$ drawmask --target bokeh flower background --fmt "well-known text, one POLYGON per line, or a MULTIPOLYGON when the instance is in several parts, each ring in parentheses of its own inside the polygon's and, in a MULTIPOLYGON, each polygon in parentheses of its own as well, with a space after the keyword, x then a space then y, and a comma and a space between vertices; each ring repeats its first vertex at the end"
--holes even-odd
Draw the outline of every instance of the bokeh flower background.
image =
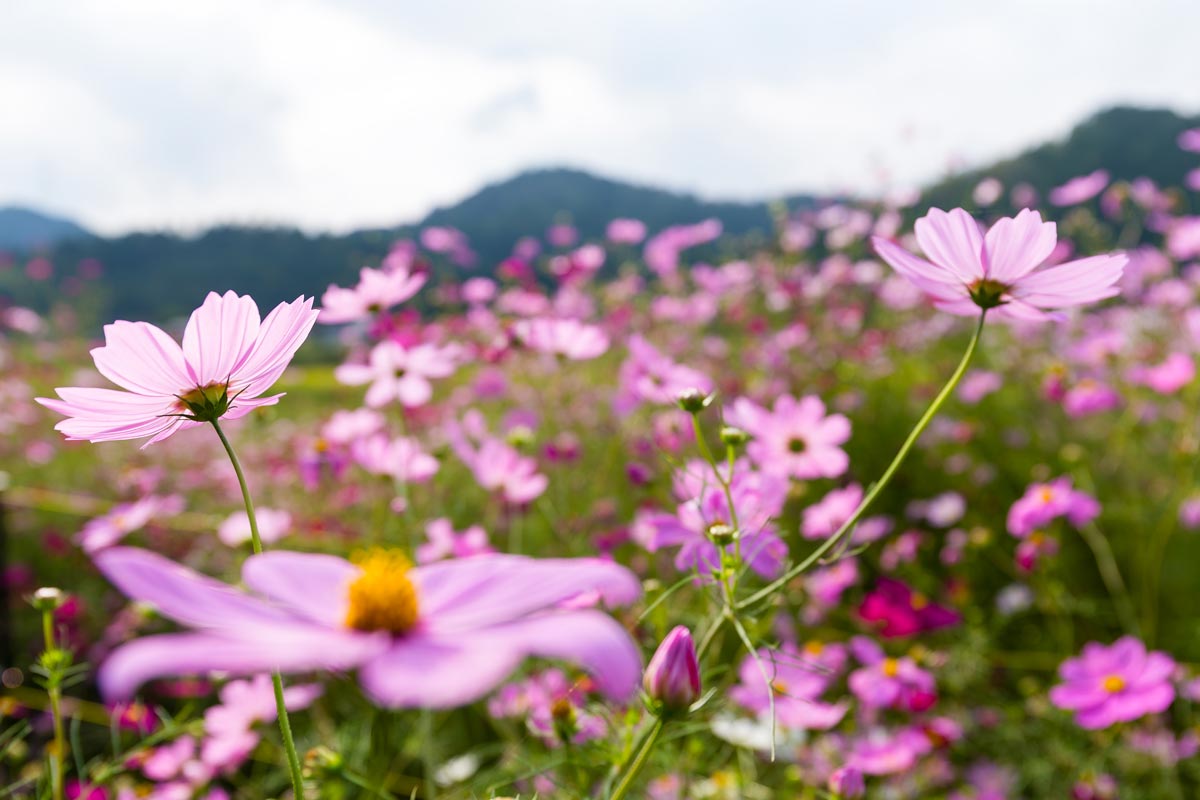
POLYGON ((1 130, 0 260, 0 797, 63 800, 314 798, 779 798, 1175 800, 1200 796, 1200 595, 1195 591, 1200 523, 1200 95, 1189 48, 1200 12, 1185 3, 878 6, 468 3, 418 10, 364 2, 218 3, 183 10, 130 0, 93 8, 48 2, 0 11, 0 102, 17 112, 1 130))

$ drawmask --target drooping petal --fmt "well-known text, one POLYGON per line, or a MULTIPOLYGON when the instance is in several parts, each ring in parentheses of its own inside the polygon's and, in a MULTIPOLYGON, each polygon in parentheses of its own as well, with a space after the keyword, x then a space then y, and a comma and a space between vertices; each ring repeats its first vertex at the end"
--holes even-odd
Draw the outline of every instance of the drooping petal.
POLYGON ((260 319, 258 309, 252 298, 228 291, 223 296, 211 291, 201 306, 192 312, 184 332, 183 351, 190 376, 197 386, 228 382, 234 371, 250 353, 259 331, 260 319))
POLYGON ((1048 308, 1059 308, 1075 306, 1115 296, 1121 291, 1117 285, 1128 259, 1124 254, 1108 254, 1088 257, 1039 271, 1025 276, 1012 289, 1013 296, 1033 306, 1048 308))
POLYGON ((630 603, 641 594, 641 586, 636 577, 623 566, 598 559, 536 559, 504 554, 490 554, 426 565, 413 569, 411 576, 418 587, 422 619, 439 632, 475 630, 514 620, 557 605, 588 592, 598 592, 608 604, 630 603))
POLYGON ((987 233, 985 241, 985 270, 987 278, 1005 284, 1013 283, 1043 263, 1053 250, 1057 242, 1056 227, 1054 222, 1043 222, 1039 213, 1025 208, 1014 218, 1003 218, 996 222, 987 233))
POLYGON ((964 209, 956 208, 949 212, 932 207, 926 215, 915 222, 914 231, 918 242, 925 255, 935 264, 953 272, 966 285, 984 277, 983 254, 984 240, 978 224, 964 209))
POLYGON ((276 551, 250 556, 242 566, 242 580, 250 589, 283 605, 310 619, 331 626, 341 626, 346 618, 348 603, 348 585, 362 573, 359 568, 342 558, 323 554, 276 551))

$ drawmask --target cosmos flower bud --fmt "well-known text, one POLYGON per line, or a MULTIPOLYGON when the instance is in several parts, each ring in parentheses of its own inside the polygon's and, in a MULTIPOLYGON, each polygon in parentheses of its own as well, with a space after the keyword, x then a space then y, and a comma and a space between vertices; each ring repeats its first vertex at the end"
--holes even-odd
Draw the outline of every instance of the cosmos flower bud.
POLYGON ((677 394, 675 399, 679 408, 691 414, 698 414, 709 406, 712 402, 714 398, 714 394, 709 394, 697 388, 692 388, 681 391, 677 394))
POLYGON ((725 425, 720 430, 720 438, 723 444, 730 447, 738 447, 745 444, 750 439, 750 435, 744 430, 735 426, 725 425))
POLYGON ((834 771, 829 777, 828 788, 835 797, 848 799, 864 797, 865 792, 865 782, 862 772, 855 767, 843 766, 834 771))
POLYGON ((651 659, 644 674, 643 685, 649 697, 667 710, 684 710, 699 698, 701 690, 700 674, 694 642, 690 631, 684 626, 677 626, 664 639, 651 659))
POLYGON ((33 606, 36 610, 44 612, 56 610, 64 604, 67 598, 66 594, 59 589, 51 587, 44 587, 37 590, 33 595, 30 601, 33 606))

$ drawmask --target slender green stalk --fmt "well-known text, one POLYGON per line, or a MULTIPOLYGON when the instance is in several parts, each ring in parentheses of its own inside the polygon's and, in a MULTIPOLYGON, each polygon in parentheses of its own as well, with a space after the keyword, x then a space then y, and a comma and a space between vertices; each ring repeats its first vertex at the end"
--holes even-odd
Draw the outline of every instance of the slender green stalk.
POLYGON ((965 353, 948 381, 916 424, 881 477, 873 484, 851 516, 807 558, 767 586, 739 603, 739 608, 752 605, 770 596, 819 561, 850 533, 881 492, 891 481, 920 436, 953 392, 965 373, 976 351, 984 326, 986 315, 986 309, 980 315, 977 325, 965 353))
MULTIPOLYGON (((280 672, 276 671, 271 675, 276 705, 278 723, 287 758, 295 800, 304 800, 305 796, 301 766, 295 745, 285 702, 282 678, 280 672)), ((252 551, 257 555, 263 552, 253 501, 239 458, 217 420, 213 419, 212 424, 226 451, 232 464, 242 493, 251 533, 252 551)))
MULTIPOLYGON (((47 692, 50 702, 54 733, 54 751, 49 760, 51 767, 51 786, 54 800, 64 800, 63 766, 67 752, 61 708, 61 692, 58 675, 52 674, 47 680, 47 692)), ((53 621, 53 610, 45 609, 42 614, 45 653, 50 654, 57 651, 54 634, 53 621)))
POLYGON ((1123 627, 1127 632, 1140 638, 1141 634, 1134 609, 1130 597, 1108 540, 1094 523, 1088 523, 1079 529, 1079 533, 1092 552, 1102 579, 1115 606, 1123 627))
POLYGON ((610 796, 608 800, 620 800, 625 797, 656 743, 664 726, 664 721, 660 716, 656 720, 635 756, 626 769, 622 778, 610 796))

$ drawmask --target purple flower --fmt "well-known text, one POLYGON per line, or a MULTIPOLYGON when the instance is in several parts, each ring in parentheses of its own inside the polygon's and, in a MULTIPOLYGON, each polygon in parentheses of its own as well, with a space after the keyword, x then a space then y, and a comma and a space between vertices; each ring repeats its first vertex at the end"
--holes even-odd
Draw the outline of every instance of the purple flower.
POLYGON ((849 420, 841 414, 826 415, 825 405, 816 396, 807 396, 797 400, 787 394, 777 398, 770 412, 745 398, 736 399, 730 410, 728 422, 745 430, 754 437, 747 447, 748 456, 764 470, 798 479, 831 478, 843 474, 849 466, 849 458, 840 447, 850 438, 851 428, 849 420))
POLYGON ((1106 170, 1100 169, 1086 175, 1075 177, 1063 184, 1050 190, 1048 197, 1051 203, 1058 206, 1076 205, 1091 199, 1102 192, 1109 185, 1110 175, 1106 170))
POLYGON ((851 639, 851 648, 855 656, 864 666, 850 674, 848 681, 849 688, 867 708, 896 708, 909 711, 922 711, 931 707, 936 700, 936 688, 933 676, 921 668, 909 657, 894 658, 888 657, 877 643, 862 636, 851 639))
POLYGON ((829 791, 837 798, 843 798, 850 800, 863 797, 865 793, 865 781, 862 772, 854 766, 842 766, 829 775, 828 784, 829 791))
POLYGON ((875 589, 865 597, 859 609, 859 616, 866 621, 884 623, 878 634, 885 638, 902 637, 955 625, 961 621, 961 616, 955 611, 931 602, 925 595, 914 591, 902 582, 888 578, 881 578, 875 589))
POLYGON ((664 639, 649 662, 643 677, 643 686, 648 696, 668 710, 680 710, 686 708, 700 698, 701 680, 694 642, 690 631, 684 626, 677 626, 664 639))
POLYGON ((100 570, 130 598, 154 605, 162 615, 195 630, 142 638, 118 648, 100 668, 99 683, 107 698, 126 698, 147 680, 169 675, 219 671, 234 674, 358 669, 360 682, 372 700, 387 707, 451 707, 476 701, 507 677, 529 655, 575 662, 593 674, 598 688, 612 698, 628 698, 636 688, 642 665, 636 648, 623 628, 599 610, 580 606, 580 597, 593 593, 609 603, 629 603, 640 595, 640 583, 624 567, 595 559, 536 559, 505 555, 487 555, 414 567, 393 551, 370 551, 355 564, 330 555, 277 551, 250 557, 243 565, 242 580, 249 593, 201 575, 154 553, 134 548, 112 548, 95 556, 100 570))
POLYGON ((763 672, 757 660, 747 655, 739 667, 740 682, 728 692, 731 700, 746 709, 760 715, 769 714, 773 694, 776 717, 780 725, 789 728, 826 730, 839 724, 849 707, 845 701, 833 704, 818 700, 837 676, 822 659, 823 649, 816 647, 799 650, 793 645, 786 644, 778 650, 759 649, 758 658, 765 668, 769 682, 764 682, 763 672))
POLYGON ((1072 488, 1070 477, 1061 477, 1048 483, 1039 483, 1031 485, 1023 496, 1010 507, 1007 519, 1008 532, 1019 538, 1024 538, 1037 529, 1060 517, 1066 517, 1073 526, 1079 527, 1095 519, 1100 514, 1100 504, 1090 495, 1072 488))
POLYGON ((1177 665, 1167 654, 1157 651, 1147 652, 1141 641, 1126 635, 1108 647, 1095 642, 1087 644, 1079 657, 1066 660, 1058 670, 1063 682, 1050 690, 1050 701, 1059 708, 1075 711, 1077 724, 1086 729, 1098 729, 1166 710, 1174 700, 1175 691, 1170 679, 1177 665))

